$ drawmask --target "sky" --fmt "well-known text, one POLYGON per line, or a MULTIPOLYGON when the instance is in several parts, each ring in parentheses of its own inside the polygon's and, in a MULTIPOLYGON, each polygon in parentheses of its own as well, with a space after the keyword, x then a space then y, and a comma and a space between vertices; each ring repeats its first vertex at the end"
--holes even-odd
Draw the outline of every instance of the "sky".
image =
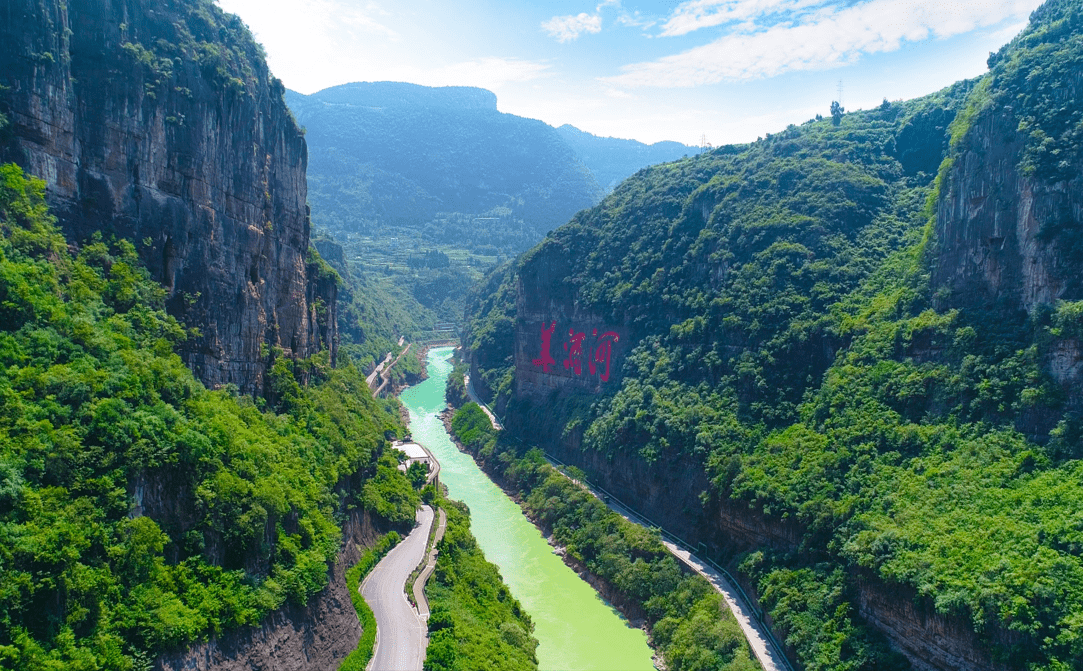
POLYGON ((746 142, 828 112, 832 101, 840 98, 846 110, 867 109, 887 100, 911 99, 985 72, 987 56, 1020 32, 1041 0, 831 0, 547 0, 217 0, 223 9, 240 15, 265 47, 272 72, 289 88, 307 95, 334 85, 360 81, 400 81, 432 86, 477 86, 496 92, 499 111, 542 120, 556 127, 567 123, 594 134, 652 142, 674 140, 692 145, 746 142))

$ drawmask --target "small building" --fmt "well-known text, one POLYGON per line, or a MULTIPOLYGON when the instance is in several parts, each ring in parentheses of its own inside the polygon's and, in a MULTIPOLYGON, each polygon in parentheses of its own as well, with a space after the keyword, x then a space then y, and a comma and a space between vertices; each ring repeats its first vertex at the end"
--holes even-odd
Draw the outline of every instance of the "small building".
POLYGON ((424 463, 431 474, 434 466, 432 457, 418 444, 414 442, 401 442, 397 441, 393 443, 392 447, 405 453, 407 457, 406 462, 399 464, 398 470, 405 472, 409 466, 416 462, 424 463))

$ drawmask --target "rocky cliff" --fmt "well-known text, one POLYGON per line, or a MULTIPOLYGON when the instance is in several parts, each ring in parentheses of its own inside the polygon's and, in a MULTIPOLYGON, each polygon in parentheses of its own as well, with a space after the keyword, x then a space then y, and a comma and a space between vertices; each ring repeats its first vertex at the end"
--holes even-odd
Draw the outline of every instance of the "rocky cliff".
MULTIPOLYGON (((989 105, 980 115, 962 141, 958 153, 947 172, 946 187, 937 209, 936 231, 938 251, 934 268, 934 283, 942 292, 942 300, 945 305, 963 307, 998 302, 1005 307, 1034 312, 1039 306, 1053 304, 1057 299, 1078 300, 1083 297, 1083 283, 1076 244, 1083 216, 1083 184, 1078 167, 1064 161, 1063 173, 1041 174, 1023 162, 1032 131, 1011 106, 989 105)), ((1075 73, 1061 93, 1067 101, 1076 98, 1083 86, 1083 71, 1075 73)))
MULTIPOLYGON (((996 309, 1008 322, 1026 320, 1047 327, 1050 313, 1083 298, 1083 126, 1077 100, 1083 91, 1083 71, 1077 66, 1083 55, 1083 10, 1067 0, 1055 0, 1044 5, 1032 15, 1031 27, 988 59, 992 71, 970 96, 969 111, 954 128, 955 147, 943 171, 935 222, 931 273, 939 308, 996 309)), ((1054 317, 1053 341, 1043 347, 1044 366, 1066 393, 1070 410, 1080 412, 1083 387, 1083 355, 1078 338, 1078 319, 1069 313, 1067 320, 1054 317)), ((1051 428, 1051 419, 1026 417, 1019 427, 1039 438, 1051 428)))
POLYGON ((526 257, 516 278, 517 297, 514 344, 515 392, 521 398, 531 398, 544 402, 553 394, 573 391, 598 392, 615 376, 627 349, 628 329, 623 322, 611 323, 578 300, 574 286, 560 281, 573 271, 572 260, 574 253, 558 241, 548 239, 526 257))
POLYGON ((186 649, 161 656, 155 663, 155 671, 240 671, 248 669, 273 669, 277 671, 321 671, 338 668, 344 658, 357 647, 362 630, 347 589, 345 568, 356 563, 365 549, 372 547, 382 532, 368 513, 353 511, 344 527, 344 548, 331 572, 328 588, 310 599, 306 606, 290 604, 265 619, 260 626, 226 632, 207 641, 194 644, 186 649))
POLYGON ((10 0, 0 7, 0 110, 11 120, 0 153, 47 181, 49 201, 74 244, 99 233, 133 241, 145 265, 167 291, 169 311, 199 333, 183 346, 182 356, 207 386, 235 385, 246 393, 261 389, 269 348, 279 347, 290 356, 306 356, 326 346, 334 358, 336 289, 333 278, 321 277, 309 251, 305 141, 282 100, 283 86, 270 75, 260 49, 239 19, 221 12, 210 0, 10 0))

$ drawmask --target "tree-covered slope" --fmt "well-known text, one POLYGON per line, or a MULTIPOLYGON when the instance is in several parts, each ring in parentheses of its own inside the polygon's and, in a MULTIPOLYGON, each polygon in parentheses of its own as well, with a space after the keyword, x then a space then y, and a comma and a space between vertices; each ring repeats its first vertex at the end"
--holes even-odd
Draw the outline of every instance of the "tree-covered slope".
POLYGON ((567 221, 576 211, 595 204, 601 196, 600 187, 557 132, 542 122, 497 112, 494 94, 483 90, 455 87, 433 89, 404 83, 378 82, 341 85, 307 96, 288 91, 287 100, 299 123, 305 126, 310 155, 308 174, 313 215, 320 225, 333 231, 370 232, 376 227, 421 227, 441 215, 464 214, 472 221, 480 217, 488 239, 482 243, 524 250, 547 231, 567 221))
POLYGON ((174 352, 190 333, 164 312, 165 292, 147 277, 130 242, 94 240, 71 255, 43 201, 44 182, 27 178, 15 165, 0 166, 0 667, 14 669, 141 669, 158 652, 241 625, 253 624, 288 600, 302 604, 327 585, 329 564, 339 553, 342 517, 350 508, 365 507, 392 524, 411 525, 417 496, 388 450, 388 437, 401 429, 396 411, 372 400, 362 374, 352 367, 331 370, 324 355, 299 363, 273 354, 266 407, 224 391, 207 391, 174 352))
POLYGON ((1078 0, 1056 0, 1035 11, 1030 27, 991 59, 989 74, 926 98, 793 127, 751 145, 726 148, 638 173, 599 205, 553 233, 492 285, 497 299, 479 297, 470 329, 477 376, 499 381, 510 429, 595 469, 602 482, 623 486, 647 512, 697 537, 717 557, 740 565, 800 663, 807 668, 884 668, 885 660, 861 644, 861 620, 877 627, 916 664, 936 667, 1083 669, 1083 574, 1079 394, 1078 239, 1083 188, 1078 100, 1083 6, 1078 0), (526 353, 538 354, 524 327, 563 315, 623 329, 613 376, 598 395, 584 393, 559 366, 547 385, 525 385, 541 376, 526 353), (832 613, 843 618, 827 635, 820 624, 832 613))

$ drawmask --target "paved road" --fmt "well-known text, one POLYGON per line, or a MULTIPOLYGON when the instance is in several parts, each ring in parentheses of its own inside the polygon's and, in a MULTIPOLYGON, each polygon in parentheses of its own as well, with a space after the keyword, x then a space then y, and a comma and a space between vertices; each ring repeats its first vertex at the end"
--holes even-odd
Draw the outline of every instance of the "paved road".
POLYGON ((417 604, 419 616, 422 622, 427 622, 431 614, 427 599, 424 593, 425 586, 434 571, 438 553, 437 547, 443 537, 446 527, 447 519, 445 510, 441 508, 439 512, 439 521, 428 558, 426 566, 416 580, 413 586, 414 599, 417 604))
POLYGON ((490 409, 480 398, 476 393, 471 382, 469 374, 464 374, 464 385, 469 396, 473 401, 479 405, 489 418, 493 427, 499 430, 503 430, 503 426, 490 409))
POLYGON ((366 378, 368 385, 372 388, 377 377, 384 367, 390 360, 392 356, 393 352, 388 352, 383 361, 379 364, 376 367, 366 378))
POLYGON ((765 671, 784 671, 790 667, 777 649, 768 643, 763 625, 753 617, 751 608, 738 595, 737 591, 726 577, 687 551, 671 542, 662 540, 671 553, 706 579, 720 592, 745 635, 757 659, 765 671))
MULTIPOLYGON (((412 346, 412 343, 406 346, 394 361, 389 364, 385 361, 386 367, 381 363, 382 371, 377 371, 380 376, 381 383, 374 392, 374 396, 379 396, 389 384, 391 368, 396 365, 409 350, 412 346)), ((388 359, 392 356, 389 352, 388 359)), ((372 384, 370 381, 370 389, 372 384)))
POLYGON ((378 671, 421 671, 424 661, 426 628, 407 599, 404 590, 406 581, 425 556, 425 551, 434 516, 432 508, 426 505, 417 512, 418 524, 405 539, 389 552, 368 575, 360 588, 361 594, 373 611, 377 622, 376 648, 368 669, 378 671))
MULTIPOLYGON (((720 593, 742 630, 753 652, 764 671, 785 671, 791 668, 780 652, 769 642, 763 625, 752 616, 753 611, 726 577, 681 547, 664 538, 662 542, 674 557, 702 576, 720 593)), ((579 484, 628 521, 649 529, 656 528, 636 513, 602 492, 596 490, 586 483, 579 484)), ((551 465, 557 466, 557 463, 550 459, 551 465)))

